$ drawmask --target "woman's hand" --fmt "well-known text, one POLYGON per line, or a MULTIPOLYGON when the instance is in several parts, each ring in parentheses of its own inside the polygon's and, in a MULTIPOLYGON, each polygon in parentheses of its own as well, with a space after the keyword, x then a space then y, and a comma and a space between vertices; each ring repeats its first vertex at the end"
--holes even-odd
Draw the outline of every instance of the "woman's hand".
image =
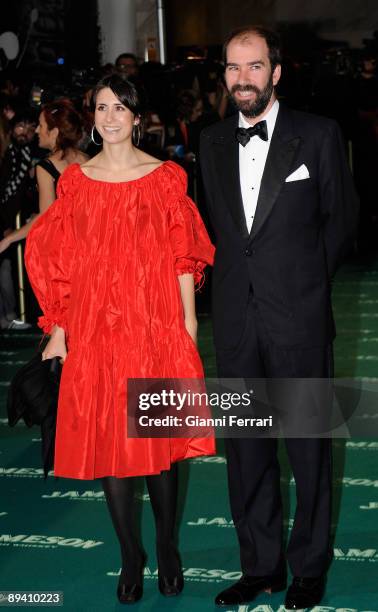
POLYGON ((0 253, 4 252, 12 243, 12 241, 10 238, 10 236, 7 236, 0 240, 0 253))
POLYGON ((195 308, 194 285, 194 277, 192 273, 179 274, 178 278, 180 287, 180 291, 184 314, 185 327, 192 339, 195 345, 197 346, 197 330, 198 326, 195 308))
POLYGON ((197 339, 198 323, 196 318, 191 317, 189 318, 185 318, 185 327, 187 331, 191 337, 195 345, 197 346, 197 339))
POLYGON ((52 331, 50 339, 42 353, 42 361, 56 357, 61 357, 60 363, 63 364, 67 356, 67 351, 65 339, 65 331, 61 328, 55 325, 52 331))

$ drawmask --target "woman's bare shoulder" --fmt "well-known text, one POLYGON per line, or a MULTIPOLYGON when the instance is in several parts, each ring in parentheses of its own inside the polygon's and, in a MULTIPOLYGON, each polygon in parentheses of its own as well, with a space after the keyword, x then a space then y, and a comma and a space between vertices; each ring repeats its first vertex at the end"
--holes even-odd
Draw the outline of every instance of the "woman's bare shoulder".
POLYGON ((138 160, 140 165, 150 165, 151 167, 160 165, 163 163, 162 160, 155 157, 142 151, 138 151, 138 160))
POLYGON ((82 165, 89 161, 91 161, 90 160, 89 156, 85 153, 80 151, 77 155, 75 161, 80 165, 82 165))
POLYGON ((80 166, 84 168, 89 167, 95 167, 99 165, 98 163, 98 159, 99 155, 97 155, 89 159, 89 156, 85 156, 87 157, 82 161, 79 162, 80 166))

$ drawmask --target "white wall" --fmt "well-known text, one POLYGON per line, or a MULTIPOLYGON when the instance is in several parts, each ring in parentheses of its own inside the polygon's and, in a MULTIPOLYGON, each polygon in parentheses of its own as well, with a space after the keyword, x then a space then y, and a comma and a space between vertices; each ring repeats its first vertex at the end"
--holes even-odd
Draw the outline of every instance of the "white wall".
POLYGON ((114 62, 118 55, 124 52, 136 53, 136 0, 98 0, 100 36, 101 38, 101 45, 102 63, 114 62))
POLYGON ((136 17, 137 21, 136 28, 136 49, 138 57, 144 60, 147 41, 149 39, 156 39, 157 49, 158 54, 158 38, 157 23, 156 0, 136 0, 136 17))

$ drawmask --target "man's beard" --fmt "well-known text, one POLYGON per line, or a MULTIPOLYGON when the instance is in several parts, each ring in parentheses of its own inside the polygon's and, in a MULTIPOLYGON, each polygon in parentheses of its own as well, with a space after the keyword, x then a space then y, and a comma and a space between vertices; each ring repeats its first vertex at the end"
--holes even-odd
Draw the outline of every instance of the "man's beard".
POLYGON ((260 89, 253 85, 235 85, 230 89, 230 94, 235 105, 240 112, 247 118, 253 118, 257 117, 263 113, 268 105, 272 95, 274 88, 272 74, 271 74, 267 83, 263 89, 260 89), (250 91, 256 94, 255 100, 244 100, 236 99, 235 94, 238 91, 250 91))
POLYGON ((29 140, 28 140, 27 136, 23 135, 18 135, 20 136, 13 136, 13 141, 16 146, 23 146, 27 144, 28 144, 29 140))

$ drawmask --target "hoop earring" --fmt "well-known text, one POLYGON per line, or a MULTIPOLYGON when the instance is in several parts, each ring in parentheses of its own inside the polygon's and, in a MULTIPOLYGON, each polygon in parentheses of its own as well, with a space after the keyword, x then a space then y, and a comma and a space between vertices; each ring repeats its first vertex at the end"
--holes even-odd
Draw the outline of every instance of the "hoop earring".
POLYGON ((137 147, 139 146, 141 135, 141 128, 139 122, 138 124, 134 124, 133 129, 132 137, 134 145, 137 147))
POLYGON ((95 125, 93 125, 91 132, 91 139, 93 143, 97 146, 101 146, 102 144, 102 142, 99 143, 95 141, 94 136, 95 125))

